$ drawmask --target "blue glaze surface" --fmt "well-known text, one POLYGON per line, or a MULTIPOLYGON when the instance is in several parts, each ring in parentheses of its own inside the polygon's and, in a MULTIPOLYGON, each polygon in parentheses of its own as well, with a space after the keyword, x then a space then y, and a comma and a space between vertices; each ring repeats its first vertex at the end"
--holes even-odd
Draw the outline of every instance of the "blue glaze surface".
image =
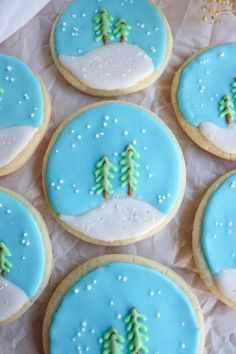
MULTIPOLYGON (((137 190, 132 197, 148 202, 165 214, 171 213, 180 196, 184 175, 182 164, 182 154, 176 141, 163 124, 155 119, 150 113, 131 105, 116 103, 108 103, 89 109, 66 125, 59 135, 49 155, 45 176, 49 200, 52 207, 58 214, 75 215, 80 215, 100 205, 104 200, 102 195, 97 196, 94 192, 95 180, 94 174, 96 163, 106 154, 119 171, 120 154, 128 144, 132 143, 141 156, 137 163, 140 163, 137 190), (165 195, 165 199, 160 202, 159 197, 165 195)), ((114 174, 113 187, 115 196, 127 196, 127 188, 121 188, 120 181, 120 172, 114 174)))
POLYGON ((223 182, 212 195, 209 199, 204 213, 202 227, 202 236, 201 243, 203 252, 210 271, 212 274, 216 274, 225 269, 236 269, 236 224, 235 220, 236 206, 236 173, 223 182))
MULTIPOLYGON (((141 48, 150 56, 156 69, 162 66, 164 61, 167 49, 167 32, 165 22, 160 12, 147 0, 100 0, 74 0, 64 11, 61 15, 55 29, 54 37, 55 43, 55 47, 57 55, 80 56, 102 45, 102 43, 95 41, 94 25, 93 18, 96 14, 95 10, 99 10, 106 8, 114 18, 114 25, 120 18, 125 18, 132 28, 127 43, 138 45, 141 48)), ((111 43, 118 42, 118 39, 114 39, 111 43)))
POLYGON ((0 241, 3 241, 7 246, 12 254, 12 258, 9 258, 13 266, 11 271, 7 275, 6 279, 8 280, 21 289, 31 298, 35 295, 42 283, 45 267, 45 251, 41 232, 35 219, 27 207, 13 197, 3 192, 0 192, 0 241))
POLYGON ((44 98, 40 83, 38 79, 28 66, 18 59, 5 55, 0 55, 0 86, 5 92, 1 94, 0 109, 0 129, 16 126, 27 125, 35 127, 38 127, 42 124, 44 115, 44 98))
POLYGON ((236 67, 235 63, 236 51, 236 43, 227 43, 207 50, 195 58, 186 66, 182 72, 177 93, 177 99, 179 108, 182 113, 185 120, 192 125, 197 127, 202 123, 207 121, 215 124, 221 127, 226 127, 227 125, 224 119, 221 118, 219 112, 219 103, 224 95, 232 95, 231 90, 231 85, 233 82, 236 75, 236 67))
MULTIPOLYGON (((123 320, 130 310, 134 307, 147 317, 148 334, 149 340, 147 344, 150 354, 167 354, 188 353, 195 354, 199 353, 200 338, 199 327, 195 313, 187 296, 174 282, 156 270, 139 265, 123 262, 125 263, 113 263, 100 267, 84 276, 74 284, 63 297, 60 305, 54 316, 50 331, 50 354, 56 354, 91 353, 95 354, 102 353, 102 345, 98 341, 110 327, 114 327, 126 338, 123 320), (90 284, 92 290, 87 290, 90 284), (181 349, 184 344, 186 349, 181 349), (76 294, 75 289, 79 290, 76 294), (85 351, 88 346, 89 350, 85 351)), ((128 354, 126 339, 124 347, 124 354, 128 354)))

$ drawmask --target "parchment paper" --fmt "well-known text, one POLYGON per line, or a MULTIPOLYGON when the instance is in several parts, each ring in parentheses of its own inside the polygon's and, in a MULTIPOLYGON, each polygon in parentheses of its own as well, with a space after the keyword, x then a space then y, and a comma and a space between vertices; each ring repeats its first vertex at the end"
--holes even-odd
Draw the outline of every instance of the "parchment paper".
POLYGON ((96 256, 111 253, 129 253, 147 257, 161 262, 175 270, 190 284, 200 301, 205 318, 206 330, 206 345, 205 354, 236 354, 236 312, 228 308, 210 294, 198 275, 195 267, 191 245, 191 233, 194 216, 199 202, 210 183, 217 177, 236 167, 236 163, 224 161, 210 155, 194 145, 181 129, 176 120, 170 101, 170 87, 174 72, 185 59, 196 50, 211 45, 218 44, 224 41, 231 41, 236 40, 236 17, 228 16, 223 19, 221 24, 213 25, 201 21, 200 0, 161 0, 157 2, 166 15, 170 23, 174 39, 174 49, 170 64, 164 74, 158 82, 146 90, 121 99, 142 105, 156 113, 166 122, 176 135, 183 150, 186 161, 188 177, 185 197, 181 207, 175 219, 162 231, 154 237, 144 241, 128 247, 98 247, 83 242, 64 231, 52 218, 47 209, 42 192, 41 177, 41 166, 43 156, 51 135, 55 129, 65 118, 76 110, 88 104, 99 101, 99 99, 84 95, 67 84, 57 71, 52 61, 49 46, 49 34, 56 15, 65 4, 65 0, 54 0, 49 3, 30 23, 0 45, 0 52, 19 57, 38 71, 45 81, 48 87, 52 102, 52 116, 50 126, 46 136, 29 163, 19 171, 7 177, 0 179, 0 184, 22 194, 37 207, 46 220, 52 240, 54 253, 54 269, 49 285, 44 293, 31 309, 17 321, 0 330, 0 354, 7 354, 34 354, 43 353, 41 335, 43 317, 46 305, 57 284, 76 266, 82 262, 96 256))

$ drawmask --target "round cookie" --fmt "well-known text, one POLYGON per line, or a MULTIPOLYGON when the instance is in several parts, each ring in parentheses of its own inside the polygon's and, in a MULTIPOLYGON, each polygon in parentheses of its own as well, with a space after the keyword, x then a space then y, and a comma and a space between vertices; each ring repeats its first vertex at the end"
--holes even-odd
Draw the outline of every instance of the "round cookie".
POLYGON ((50 103, 47 91, 44 83, 28 66, 18 59, 5 55, 0 55, 0 147, 0 176, 8 175, 21 167, 26 163, 33 153, 43 137, 48 125, 50 117, 50 103))
POLYGON ((236 309, 236 260, 235 221, 234 223, 236 208, 236 169, 217 179, 206 193, 200 204, 195 218, 193 232, 193 247, 196 264, 204 281, 209 288, 219 299, 232 308, 236 309))
POLYGON ((43 329, 44 354, 83 353, 90 352, 94 354, 105 353, 109 354, 120 353, 128 354, 145 353, 154 353, 169 354, 184 353, 199 354, 203 353, 204 341, 204 325, 200 307, 197 299, 183 279, 171 270, 160 264, 144 258, 128 255, 113 255, 99 257, 89 261, 76 268, 57 288, 48 305, 46 312, 43 329))
POLYGON ((109 101, 89 106, 69 117, 57 130, 52 138, 46 153, 43 165, 43 183, 45 195, 54 216, 63 227, 73 234, 89 242, 106 245, 120 245, 132 243, 152 235, 166 225, 174 216, 182 200, 185 187, 185 166, 181 150, 175 138, 167 126, 151 112, 135 105, 122 102, 113 102, 109 101))
POLYGON ((104 0, 74 0, 69 3, 56 20, 51 35, 51 50, 54 61, 58 69, 67 81, 78 89, 91 95, 106 96, 118 96, 122 94, 129 94, 143 89, 151 85, 161 75, 168 63, 172 49, 172 38, 169 26, 166 19, 162 13, 151 0, 127 0, 123 1, 117 0, 110 1, 104 0))
POLYGON ((4 188, 0 188, 0 309, 0 326, 8 323, 18 318, 35 302, 42 292, 47 284, 51 273, 52 263, 52 252, 50 240, 46 226, 39 212, 28 202, 19 195, 4 188))
POLYGON ((236 126, 235 122, 236 114, 236 86, 235 65, 234 58, 236 54, 236 43, 227 43, 211 48, 205 49, 197 53, 188 60, 177 72, 174 79, 172 87, 172 102, 179 122, 184 130, 195 143, 205 150, 223 159, 236 160, 236 126))

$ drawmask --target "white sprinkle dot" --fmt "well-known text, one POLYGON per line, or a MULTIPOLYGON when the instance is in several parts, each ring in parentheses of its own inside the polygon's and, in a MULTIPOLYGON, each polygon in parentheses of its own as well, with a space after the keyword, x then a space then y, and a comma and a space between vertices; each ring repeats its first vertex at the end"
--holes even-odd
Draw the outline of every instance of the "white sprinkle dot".
POLYGON ((127 136, 128 135, 128 131, 124 131, 123 134, 123 135, 127 136))
POLYGON ((92 286, 91 285, 87 285, 86 290, 91 291, 92 290, 92 286))
POLYGON ((121 319, 122 317, 123 316, 119 313, 119 315, 118 313, 116 317, 118 318, 116 319, 121 319))
POLYGON ((91 125, 89 123, 87 126, 87 129, 90 129, 91 127, 91 125))
POLYGON ((79 293, 79 289, 75 288, 77 289, 74 289, 74 293, 77 294, 79 293))
POLYGON ((150 291, 150 293, 149 293, 152 298, 155 294, 154 291, 150 291))
POLYGON ((82 327, 86 327, 87 325, 87 321, 83 321, 82 323, 82 327))
POLYGON ((156 317, 158 318, 162 317, 161 316, 160 312, 156 312, 156 317))

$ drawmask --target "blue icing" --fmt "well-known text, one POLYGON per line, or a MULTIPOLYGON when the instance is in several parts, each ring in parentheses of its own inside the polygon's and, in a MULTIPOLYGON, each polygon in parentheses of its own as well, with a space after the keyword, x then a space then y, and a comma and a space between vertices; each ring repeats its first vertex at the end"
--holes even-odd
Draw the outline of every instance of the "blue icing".
MULTIPOLYGON (((114 19, 114 25, 120 18, 125 18, 132 28, 127 42, 131 44, 136 44, 146 52, 151 58, 156 69, 158 69, 164 62, 167 49, 167 31, 165 21, 158 9, 153 6, 150 1, 146 0, 103 0, 99 1, 95 0, 74 0, 62 13, 56 26, 54 36, 57 55, 80 56, 102 45, 101 41, 96 43, 95 38, 93 17, 96 15, 95 10, 99 11, 103 8, 107 9, 114 19)), ((111 42, 119 42, 117 38, 111 42)))
MULTIPOLYGON (((98 341, 108 329, 113 326, 126 338, 124 324, 123 319, 133 307, 147 317, 148 334, 149 340, 146 344, 150 353, 173 354, 185 352, 193 354, 199 353, 200 337, 198 320, 190 302, 186 295, 172 280, 153 269, 129 263, 113 263, 101 267, 82 277, 63 297, 58 309, 55 313, 50 330, 50 354, 69 354, 78 353, 77 347, 81 347, 81 353, 85 353, 88 346, 90 353, 97 354, 102 353, 102 346, 98 341), (87 290, 90 285, 92 290, 87 290), (151 297, 151 292, 155 293, 151 297)), ((124 344, 124 354, 128 354, 127 339, 124 344)))
POLYGON ((35 219, 26 206, 11 196, 3 192, 0 192, 0 241, 2 241, 6 244, 13 256, 9 259, 13 265, 12 270, 7 275, 7 280, 8 280, 21 289, 31 298, 35 295, 42 283, 45 267, 45 253, 43 241, 40 229, 35 219))
POLYGON ((202 227, 202 236, 201 243, 203 252, 210 271, 213 275, 219 273, 225 269, 236 269, 236 225, 235 221, 236 205, 236 173, 223 182, 212 195, 209 199, 204 213, 202 227))
POLYGON ((0 55, 0 86, 5 92, 1 94, 0 109, 0 129, 16 126, 26 125, 36 127, 38 127, 42 124, 44 115, 44 100, 41 85, 38 79, 28 66, 16 58, 5 55, 0 55))
POLYGON ((186 66, 182 72, 177 93, 178 106, 184 117, 187 122, 196 127, 205 121, 210 122, 222 127, 226 127, 227 125, 224 118, 220 118, 219 109, 219 103, 224 95, 231 95, 231 86, 236 75, 236 66, 235 62, 236 52, 236 43, 230 43, 221 45, 205 51, 194 59, 186 66))
POLYGON ((138 162, 140 164, 137 188, 134 197, 148 202, 165 214, 171 213, 180 196, 184 175, 182 167, 182 154, 176 141, 163 124, 155 119, 150 113, 132 105, 111 103, 107 103, 97 107, 91 108, 84 112, 68 123, 59 135, 49 155, 46 171, 46 182, 50 204, 58 214, 75 215, 80 215, 100 205, 104 200, 102 194, 98 196, 94 194, 95 179, 94 175, 96 163, 106 154, 110 160, 118 169, 118 173, 114 173, 113 187, 115 196, 127 196, 127 188, 122 188, 120 182, 120 154, 128 144, 132 143, 141 156, 138 162))

